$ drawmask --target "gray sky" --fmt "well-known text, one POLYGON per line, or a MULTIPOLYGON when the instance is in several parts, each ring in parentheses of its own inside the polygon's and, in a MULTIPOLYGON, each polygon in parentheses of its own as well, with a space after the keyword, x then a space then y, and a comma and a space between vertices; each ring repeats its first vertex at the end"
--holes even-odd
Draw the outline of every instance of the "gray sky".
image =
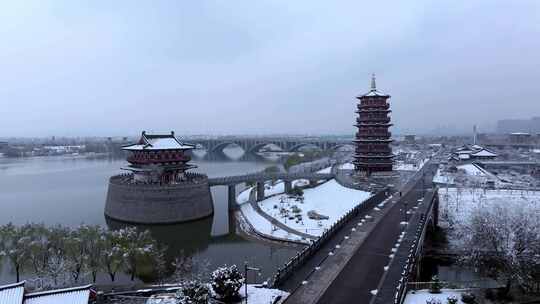
POLYGON ((392 97, 394 132, 426 132, 438 128, 469 131, 476 122, 484 132, 500 118, 526 118, 540 114, 540 1, 299 1, 121 1, 29 0, 25 1, 4 1, 0 6, 0 103, 1 107, 0 136, 69 136, 138 134, 142 129, 158 131, 174 129, 179 134, 353 133, 355 96, 368 90, 370 73, 376 73, 378 88, 392 97))

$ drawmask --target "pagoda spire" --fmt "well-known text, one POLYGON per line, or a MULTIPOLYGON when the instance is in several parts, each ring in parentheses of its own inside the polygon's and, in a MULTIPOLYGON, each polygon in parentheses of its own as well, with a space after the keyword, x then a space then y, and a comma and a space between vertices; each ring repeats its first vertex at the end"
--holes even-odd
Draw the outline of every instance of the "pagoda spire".
POLYGON ((374 73, 372 74, 371 83, 371 91, 376 91, 376 78, 374 73))

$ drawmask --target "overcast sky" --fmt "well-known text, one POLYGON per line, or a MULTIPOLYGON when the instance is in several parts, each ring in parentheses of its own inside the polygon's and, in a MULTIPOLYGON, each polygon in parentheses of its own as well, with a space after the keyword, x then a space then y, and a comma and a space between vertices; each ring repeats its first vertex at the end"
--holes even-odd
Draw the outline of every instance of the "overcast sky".
POLYGON ((113 1, 37 0, 33 1, 3 1, 0 5, 0 136, 83 136, 134 135, 143 130, 166 131, 175 129, 178 134, 271 134, 279 133, 310 134, 348 134, 354 132, 356 96, 368 91, 370 74, 376 72, 378 89, 391 95, 393 131, 422 133, 436 129, 466 131, 478 124, 481 131, 487 131, 499 118, 526 118, 540 114, 540 1, 368 1, 204 1, 113 1))

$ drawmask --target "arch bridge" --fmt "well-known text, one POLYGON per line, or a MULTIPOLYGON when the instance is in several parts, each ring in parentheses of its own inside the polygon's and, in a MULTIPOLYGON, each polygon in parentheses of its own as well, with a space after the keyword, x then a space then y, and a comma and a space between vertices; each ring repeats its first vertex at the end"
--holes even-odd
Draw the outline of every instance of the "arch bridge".
POLYGON ((228 186, 228 194, 229 208, 233 209, 236 205, 236 185, 242 183, 256 183, 256 198, 258 202, 265 198, 264 185, 266 181, 275 180, 282 180, 284 183, 286 193, 292 191, 292 183, 294 180, 303 179, 309 180, 311 184, 320 180, 329 180, 336 176, 332 173, 317 173, 311 172, 303 173, 268 173, 263 172, 259 173, 256 173, 241 175, 212 178, 208 180, 210 186, 228 186))
POLYGON ((205 149, 209 152, 217 152, 221 151, 226 147, 230 145, 236 145, 240 147, 245 151, 249 153, 254 153, 266 146, 271 145, 278 147, 279 151, 290 152, 295 152, 304 147, 312 146, 324 151, 329 150, 335 150, 345 146, 352 146, 352 140, 337 140, 315 139, 294 139, 250 138, 224 138, 220 139, 193 139, 188 142, 196 145, 200 148, 205 149))

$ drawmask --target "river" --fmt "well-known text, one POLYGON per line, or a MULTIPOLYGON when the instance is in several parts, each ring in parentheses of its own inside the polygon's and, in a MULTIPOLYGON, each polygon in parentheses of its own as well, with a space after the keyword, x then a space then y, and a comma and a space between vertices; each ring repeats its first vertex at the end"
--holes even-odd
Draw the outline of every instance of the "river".
MULTIPOLYGON (((80 224, 101 225, 116 229, 125 225, 105 218, 104 211, 108 180, 110 176, 121 172, 121 167, 126 165, 125 160, 108 158, 93 159, 77 157, 59 157, 18 158, 0 158, 0 226, 9 222, 19 225, 32 222, 50 225, 60 224, 70 226, 76 226, 80 224)), ((139 226, 144 229, 149 229, 155 239, 163 245, 167 246, 167 255, 169 259, 180 254, 210 263, 209 269, 225 264, 235 264, 241 267, 246 261, 262 269, 260 276, 249 280, 265 281, 278 266, 286 262, 290 256, 296 253, 297 249, 280 245, 257 241, 248 240, 237 234, 234 219, 228 209, 226 187, 219 186, 211 188, 214 202, 214 215, 206 219, 177 225, 139 226)), ((193 163, 199 167, 193 171, 204 173, 210 177, 239 174, 258 171, 272 165, 279 164, 271 160, 257 159, 246 161, 237 160, 243 151, 229 147, 224 152, 228 157, 221 160, 209 160, 195 157, 193 163)), ((0 269, 0 284, 14 282, 14 274, 5 260, 0 269)), ((98 277, 98 283, 109 284, 107 276, 103 274, 98 277)), ((127 283, 127 276, 119 276, 119 283, 127 283)))

